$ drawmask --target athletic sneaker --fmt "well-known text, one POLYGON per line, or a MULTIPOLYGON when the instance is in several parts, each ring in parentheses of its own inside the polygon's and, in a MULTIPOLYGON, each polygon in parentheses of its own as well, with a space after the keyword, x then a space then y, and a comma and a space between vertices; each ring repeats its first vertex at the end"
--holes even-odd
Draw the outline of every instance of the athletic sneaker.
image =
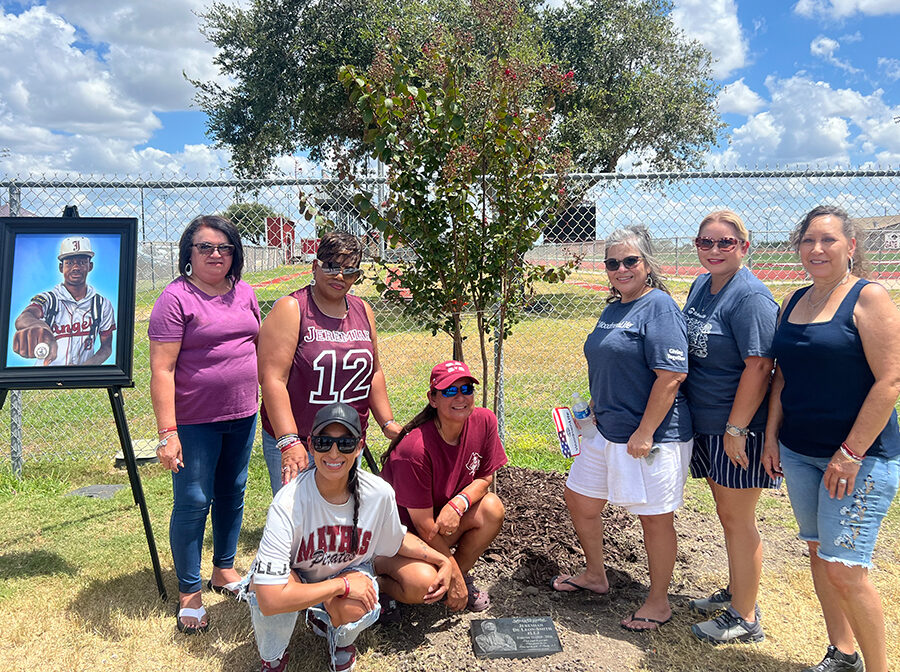
POLYGON ((714 644, 759 642, 764 640, 765 636, 761 626, 758 621, 748 622, 739 615, 733 608, 729 608, 716 618, 692 626, 691 630, 698 639, 714 644))
POLYGON ((396 625, 402 622, 402 615, 400 607, 396 600, 382 593, 379 598, 381 609, 378 621, 379 624, 385 626, 392 625, 396 625))
POLYGON ((845 654, 837 649, 835 646, 829 645, 825 656, 821 662, 812 667, 807 668, 802 672, 864 672, 864 667, 863 662, 857 651, 851 655, 845 654))
POLYGON ((705 616, 709 616, 720 610, 728 609, 731 605, 732 595, 727 588, 721 588, 710 595, 709 597, 690 600, 689 604, 689 608, 705 616))
MULTIPOLYGON (((707 598, 701 598, 689 601, 689 608, 694 611, 699 613, 704 616, 710 616, 719 611, 728 609, 731 605, 732 595, 727 588, 723 588, 716 591, 707 598)), ((761 619, 761 611, 758 602, 755 606, 755 614, 757 622, 761 619)))
POLYGON ((289 659, 289 655, 286 651, 279 661, 268 662, 262 659, 261 672, 284 672, 287 667, 287 663, 289 659))
POLYGON ((344 647, 335 647, 332 657, 331 666, 332 672, 349 672, 354 669, 356 660, 356 648, 352 644, 344 647))

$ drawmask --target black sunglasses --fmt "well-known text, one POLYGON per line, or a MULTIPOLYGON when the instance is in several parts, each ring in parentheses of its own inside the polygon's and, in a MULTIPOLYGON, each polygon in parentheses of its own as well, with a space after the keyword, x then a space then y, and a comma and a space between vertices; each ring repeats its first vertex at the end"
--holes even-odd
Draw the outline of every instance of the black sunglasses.
POLYGON ((194 244, 191 246, 197 249, 202 256, 211 256, 214 250, 217 250, 221 256, 232 256, 236 247, 231 244, 220 244, 216 245, 204 242, 205 243, 194 244))
POLYGON ((322 262, 320 265, 321 270, 327 275, 332 276, 342 275, 346 280, 356 280, 362 273, 362 269, 357 267, 342 267, 339 265, 331 263, 322 262))
POLYGON ((351 436, 335 437, 324 435, 314 435, 310 437, 310 443, 313 449, 319 453, 328 453, 331 449, 332 445, 336 444, 340 453, 347 454, 353 453, 356 449, 359 443, 359 439, 351 436))
POLYGON ((634 255, 636 256, 627 256, 621 260, 613 258, 608 258, 604 260, 604 264, 607 271, 615 271, 619 269, 621 264, 627 269, 632 269, 641 261, 642 257, 634 255))
POLYGON ((706 237, 697 237, 694 241, 695 246, 700 250, 708 251, 716 247, 723 252, 727 252, 731 251, 742 242, 732 237, 726 237, 718 239, 714 239, 706 237))
POLYGON ((475 385, 471 383, 467 383, 459 386, 454 385, 444 389, 438 390, 444 398, 450 398, 454 397, 458 394, 461 394, 465 396, 470 396, 474 394, 475 390, 475 385))

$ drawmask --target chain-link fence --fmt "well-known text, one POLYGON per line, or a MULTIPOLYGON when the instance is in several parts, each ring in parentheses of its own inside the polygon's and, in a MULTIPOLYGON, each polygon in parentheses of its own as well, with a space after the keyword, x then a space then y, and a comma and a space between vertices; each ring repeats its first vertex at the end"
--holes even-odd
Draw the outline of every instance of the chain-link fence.
MULTIPOLYGON (((873 276, 900 293, 900 171, 757 172, 572 176, 573 191, 580 194, 581 205, 569 209, 527 257, 533 263, 557 263, 575 253, 584 256, 579 268, 565 283, 541 285, 526 301, 525 316, 505 345, 502 375, 502 422, 508 449, 521 455, 554 445, 551 407, 568 403, 572 391, 587 391, 582 345, 604 305, 607 275, 602 271, 603 239, 614 228, 641 223, 651 231, 676 300, 683 302, 692 279, 702 271, 692 244, 699 221, 710 211, 730 207, 745 218, 753 245, 745 263, 781 298, 806 277, 787 241, 799 216, 821 202, 841 205, 864 225, 873 276)), ((266 181, 209 180, 188 182, 132 181, 48 181, 20 180, 0 182, 0 215, 60 216, 65 205, 77 205, 81 216, 126 216, 138 219, 137 305, 135 318, 134 389, 124 392, 131 435, 136 441, 155 442, 156 428, 149 396, 149 348, 146 333, 150 310, 161 289, 177 274, 177 240, 186 223, 200 213, 227 212, 244 233, 247 243, 245 277, 255 288, 264 312, 280 297, 307 283, 317 234, 312 220, 306 219, 308 203, 315 203, 317 214, 364 238, 368 258, 396 255, 356 217, 350 184, 324 179, 266 181)), ((0 449, 14 465, 33 460, 112 455, 119 446, 105 390, 12 392, 0 422, 0 449)), ((430 366, 452 354, 450 338, 425 330, 411 315, 378 294, 371 279, 357 284, 353 291, 370 302, 375 310, 380 355, 395 416, 404 422, 422 407, 430 366)), ((465 358, 480 371, 480 353, 473 315, 465 315, 465 358)), ((370 184, 383 201, 385 185, 375 179, 370 184)), ((385 447, 381 436, 372 438, 375 452, 385 447)), ((488 366, 486 384, 494 377, 488 366)))

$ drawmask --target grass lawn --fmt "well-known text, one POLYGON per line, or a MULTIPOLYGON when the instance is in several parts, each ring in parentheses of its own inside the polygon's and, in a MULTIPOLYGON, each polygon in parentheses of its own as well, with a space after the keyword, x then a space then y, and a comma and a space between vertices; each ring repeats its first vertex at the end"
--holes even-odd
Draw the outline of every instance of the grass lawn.
MULTIPOLYGON (((0 629, 0 668, 81 671, 129 669, 138 672, 157 670, 256 670, 257 658, 246 606, 205 592, 203 597, 214 623, 209 635, 188 639, 175 633, 173 613, 177 588, 168 546, 167 525, 171 502, 171 478, 157 464, 140 468, 169 596, 168 604, 158 600, 139 514, 126 487, 108 501, 65 495, 78 486, 100 483, 128 483, 125 472, 97 460, 34 468, 19 482, 7 474, 0 475, 0 629)), ((670 670, 666 658, 709 665, 711 656, 721 672, 745 672, 752 663, 757 650, 773 660, 793 661, 793 670, 822 657, 824 633, 800 541, 778 551, 787 557, 767 557, 760 600, 764 610, 767 641, 757 649, 751 645, 721 650, 700 649, 680 625, 652 642, 657 655, 646 655, 648 670, 670 670)), ((883 527, 874 580, 884 599, 892 670, 900 667, 898 627, 900 616, 900 504, 895 503, 883 527)), ((266 468, 257 451, 251 463, 243 530, 238 551, 237 568, 248 569, 260 537, 269 498, 266 468)), ((366 636, 366 650, 359 662, 359 671, 400 669, 385 632, 376 629, 366 636)), ((763 535, 795 529, 786 497, 762 499, 763 535)), ((714 507, 705 484, 691 481, 687 489, 687 507, 713 517, 714 507)), ((428 670, 463 669, 470 658, 467 640, 459 641, 459 664, 437 662, 428 670)), ((319 655, 307 660, 296 660, 291 669, 303 671, 318 669, 319 655)), ((209 536, 204 551, 203 577, 211 574, 209 536)), ((541 459, 528 452, 524 461, 541 459)), ((564 466, 553 456, 547 462, 564 466)), ((711 577, 713 586, 723 576, 711 577)), ((513 463, 523 461, 514 453, 513 463)))

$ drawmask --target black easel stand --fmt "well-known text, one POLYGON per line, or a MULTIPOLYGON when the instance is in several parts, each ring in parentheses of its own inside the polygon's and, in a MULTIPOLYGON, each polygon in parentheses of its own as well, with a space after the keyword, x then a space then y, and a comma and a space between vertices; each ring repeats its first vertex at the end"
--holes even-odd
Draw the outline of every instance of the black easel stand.
MULTIPOLYGON (((167 600, 167 594, 162 579, 161 569, 146 503, 138 470, 125 415, 120 386, 113 386, 107 388, 117 429, 125 460, 134 501, 140 510, 157 586, 161 599, 167 600)), ((0 389, 0 410, 2 410, 8 393, 8 389, 0 389)))
POLYGON ((121 444, 135 504, 139 507, 149 549, 158 591, 162 600, 167 600, 167 594, 162 580, 161 569, 146 503, 125 415, 121 392, 122 388, 118 386, 107 387, 107 389, 121 444))

